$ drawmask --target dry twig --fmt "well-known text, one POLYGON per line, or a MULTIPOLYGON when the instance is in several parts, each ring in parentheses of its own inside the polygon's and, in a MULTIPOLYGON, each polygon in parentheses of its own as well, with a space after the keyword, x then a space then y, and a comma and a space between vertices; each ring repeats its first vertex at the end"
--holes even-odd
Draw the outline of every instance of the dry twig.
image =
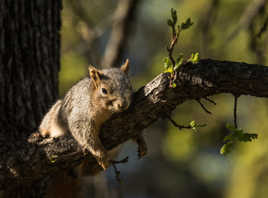
POLYGON ((123 159, 118 161, 116 160, 111 160, 112 166, 114 170, 116 178, 116 179, 120 184, 121 181, 120 176, 120 172, 116 166, 116 164, 125 163, 129 162, 128 161, 128 157, 126 157, 123 159))
POLYGON ((197 101, 206 113, 211 114, 213 114, 202 104, 200 99, 195 100, 197 101))

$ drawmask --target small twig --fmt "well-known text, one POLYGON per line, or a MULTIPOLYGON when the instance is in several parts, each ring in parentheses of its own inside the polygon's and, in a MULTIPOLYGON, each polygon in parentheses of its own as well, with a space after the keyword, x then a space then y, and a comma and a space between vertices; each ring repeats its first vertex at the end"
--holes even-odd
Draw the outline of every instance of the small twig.
POLYGON ((215 105, 216 105, 216 102, 209 98, 205 97, 204 99, 215 105))
POLYGON ((128 156, 123 159, 121 160, 112 160, 110 161, 114 164, 127 163, 128 161, 128 156))
MULTIPOLYGON (((185 129, 190 129, 195 130, 197 129, 193 129, 193 126, 189 125, 186 126, 184 125, 177 124, 176 121, 175 121, 167 114, 166 113, 166 118, 177 128, 180 130, 185 129)), ((195 128, 198 127, 204 127, 207 125, 205 124, 198 124, 194 126, 195 128)))
MULTIPOLYGON (((179 29, 177 33, 175 29, 175 23, 172 27, 171 25, 172 31, 172 39, 169 46, 167 46, 168 56, 170 60, 172 63, 173 69, 174 67, 175 69, 176 63, 173 56, 173 52, 176 44, 178 40, 180 34, 180 30, 179 29)), ((176 78, 177 74, 176 70, 174 73, 171 73, 170 84, 169 86, 172 87, 173 82, 176 78)))
POLYGON ((196 99, 196 100, 200 105, 206 113, 211 114, 213 114, 201 103, 200 99, 196 99))
POLYGON ((258 38, 261 38, 262 34, 267 30, 268 24, 268 18, 267 16, 262 27, 261 28, 261 29, 257 35, 258 38))
POLYGON ((112 163, 113 168, 115 173, 116 179, 120 184, 121 182, 120 175, 120 171, 119 171, 114 163, 112 163))
POLYGON ((126 157, 123 159, 118 161, 116 160, 111 160, 111 163, 115 173, 116 179, 120 184, 121 182, 120 175, 120 171, 117 169, 116 164, 123 163, 127 163, 128 161, 128 157, 126 157))
POLYGON ((175 121, 168 115, 166 115, 166 117, 174 126, 180 130, 185 129, 192 129, 192 127, 190 125, 186 126, 177 124, 176 121, 175 121))
MULTIPOLYGON (((174 47, 177 42, 178 38, 178 35, 177 35, 173 33, 173 38, 171 42, 170 46, 167 47, 168 55, 171 62, 172 62, 173 68, 175 67, 176 63, 174 59, 173 54, 174 47)), ((174 75, 174 73, 171 73, 170 81, 169 86, 169 87, 173 87, 172 86, 174 79, 176 79, 175 76, 176 74, 177 76, 176 71, 174 75)), ((173 29, 172 27, 172 32, 176 30, 174 30, 173 31, 174 27, 173 29)))
MULTIPOLYGON (((179 33, 174 35, 174 33, 172 33, 173 35, 173 36, 172 40, 170 44, 167 48, 169 59, 171 60, 173 67, 175 67, 175 63, 176 64, 174 59, 173 57, 173 53, 175 45, 177 42, 179 33)), ((175 31, 174 29, 173 31, 174 27, 173 29, 172 27, 172 32, 175 31)))
MULTIPOLYGON (((168 57, 172 64, 173 70, 176 66, 176 62, 173 56, 173 52, 176 44, 180 35, 181 30, 180 27, 176 28, 177 20, 177 15, 176 10, 172 9, 171 10, 171 19, 168 20, 168 24, 171 28, 171 38, 170 43, 167 47, 168 55, 168 57)), ((170 87, 173 87, 173 82, 175 78, 176 74, 173 74, 177 72, 171 72, 170 79, 170 87)))
POLYGON ((233 111, 234 115, 234 124, 235 128, 238 128, 237 119, 237 101, 239 96, 235 95, 234 96, 234 113, 233 111))

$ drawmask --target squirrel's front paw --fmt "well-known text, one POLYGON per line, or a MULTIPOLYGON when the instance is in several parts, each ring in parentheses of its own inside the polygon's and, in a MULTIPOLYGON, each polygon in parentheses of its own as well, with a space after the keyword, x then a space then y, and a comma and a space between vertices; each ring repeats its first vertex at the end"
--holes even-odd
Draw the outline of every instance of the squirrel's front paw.
POLYGON ((107 151, 103 151, 99 153, 97 154, 99 155, 95 156, 98 163, 105 171, 110 165, 111 164, 110 161, 107 151))
POLYGON ((99 165, 105 170, 111 165, 109 164, 111 164, 109 159, 107 158, 100 158, 98 159, 97 160, 99 165))

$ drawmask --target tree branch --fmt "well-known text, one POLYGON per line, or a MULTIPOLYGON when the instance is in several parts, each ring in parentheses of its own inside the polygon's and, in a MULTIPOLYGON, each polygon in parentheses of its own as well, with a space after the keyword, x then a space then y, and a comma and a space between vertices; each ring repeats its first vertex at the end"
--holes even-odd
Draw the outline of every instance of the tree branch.
POLYGON ((245 29, 248 28, 254 19, 255 16, 258 15, 259 12, 262 7, 264 7, 266 3, 266 0, 256 0, 252 1, 243 13, 238 23, 238 24, 233 32, 228 36, 227 41, 228 43, 235 38, 242 29, 245 28, 245 29))
MULTIPOLYGON (((188 100, 194 100, 222 93, 230 93, 234 95, 248 95, 260 97, 268 97, 268 67, 243 63, 225 61, 209 60, 202 60, 196 64, 187 63, 178 69, 176 78, 174 82, 177 84, 176 88, 169 88, 169 73, 162 73, 136 92, 134 96, 134 101, 128 110, 120 114, 115 115, 109 120, 104 125, 101 132, 101 139, 106 149, 110 149, 134 137, 154 122, 170 113, 179 105, 188 100)), ((30 138, 16 142, 9 143, 9 147, 8 155, 15 157, 16 161, 10 161, 7 155, 1 155, 0 165, 0 188, 7 186, 12 182, 25 181, 25 179, 31 181, 46 177, 60 170, 70 168, 78 164, 84 157, 77 144, 73 138, 67 136, 56 139, 44 139, 36 134, 30 138)), ((93 169, 98 166, 94 158, 88 153, 89 163, 93 169)), ((0 145, 8 144, 5 138, 0 137, 0 145)), ((7 147, 0 146, 0 153, 2 154, 7 147)))
POLYGON ((135 18, 137 7, 139 3, 139 0, 121 0, 118 2, 118 6, 114 14, 113 26, 110 38, 107 44, 102 61, 101 65, 105 68, 106 68, 117 65, 122 55, 122 51, 125 47, 127 44, 127 39, 129 36, 131 32, 131 25, 132 25, 135 18))

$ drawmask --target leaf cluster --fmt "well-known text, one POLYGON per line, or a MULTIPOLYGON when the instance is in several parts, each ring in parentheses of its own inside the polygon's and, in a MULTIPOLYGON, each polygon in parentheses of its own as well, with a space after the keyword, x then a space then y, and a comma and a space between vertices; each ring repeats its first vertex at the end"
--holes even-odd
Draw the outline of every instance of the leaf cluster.
POLYGON ((177 25, 178 20, 178 16, 177 11, 173 8, 171 8, 171 19, 170 17, 167 21, 168 26, 170 26, 173 32, 172 31, 173 36, 176 34, 180 34, 181 31, 188 29, 194 24, 191 20, 191 18, 186 18, 188 19, 184 22, 181 22, 183 23, 177 25), (174 30, 176 31, 173 31, 174 30))
POLYGON ((225 144, 221 147, 220 153, 224 155, 225 155, 231 152, 235 144, 235 143, 240 142, 249 142, 253 141, 253 140, 258 138, 258 135, 254 133, 246 133, 242 130, 244 129, 236 128, 228 123, 226 126, 226 127, 230 132, 230 134, 225 137, 224 140, 225 144))
MULTIPOLYGON (((176 43, 180 36, 180 33, 185 30, 189 29, 193 24, 194 23, 190 20, 192 19, 188 17, 186 21, 179 24, 178 23, 178 15, 176 10, 172 8, 171 11, 171 16, 167 21, 168 26, 171 28, 172 36, 170 44, 167 49, 168 53, 169 51, 168 57, 164 57, 164 72, 174 74, 175 70, 177 70, 184 62, 184 54, 180 53, 175 59, 173 56, 173 51, 176 43)), ((188 62, 192 62, 193 64, 198 63, 199 59, 199 53, 192 53, 191 57, 186 61, 188 62)))
POLYGON ((196 120, 194 120, 190 122, 189 125, 193 131, 197 132, 198 130, 198 128, 205 127, 206 127, 206 124, 198 124, 194 121, 196 120))

